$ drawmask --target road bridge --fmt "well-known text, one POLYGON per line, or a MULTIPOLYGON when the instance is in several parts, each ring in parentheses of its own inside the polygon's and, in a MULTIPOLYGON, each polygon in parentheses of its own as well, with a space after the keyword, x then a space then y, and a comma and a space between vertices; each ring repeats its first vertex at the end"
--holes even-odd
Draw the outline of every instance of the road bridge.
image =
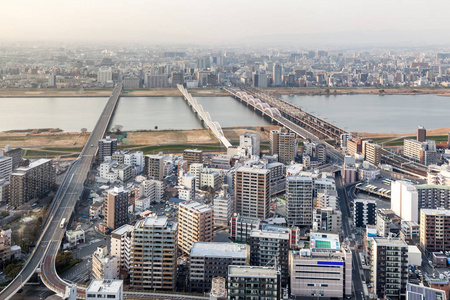
POLYGON ((196 99, 181 85, 177 85, 179 91, 182 93, 184 98, 188 104, 193 110, 197 115, 202 122, 208 127, 220 142, 227 148, 233 146, 224 135, 221 127, 219 123, 212 121, 211 117, 209 113, 203 109, 202 105, 198 103, 196 99))
MULTIPOLYGON (((0 299, 8 300, 25 284, 36 271, 38 271, 43 282, 49 289, 62 296, 68 283, 63 280, 57 275, 55 267, 55 261, 68 222, 61 226, 62 219, 70 220, 73 211, 78 200, 80 199, 88 173, 92 166, 98 150, 98 140, 102 138, 105 134, 112 115, 116 106, 122 90, 122 85, 120 82, 114 89, 112 94, 104 108, 81 153, 77 159, 71 164, 57 192, 51 205, 46 219, 42 227, 40 236, 32 253, 16 278, 6 287, 0 293, 0 299)), ((79 299, 84 297, 84 290, 80 289, 78 295, 79 299)))

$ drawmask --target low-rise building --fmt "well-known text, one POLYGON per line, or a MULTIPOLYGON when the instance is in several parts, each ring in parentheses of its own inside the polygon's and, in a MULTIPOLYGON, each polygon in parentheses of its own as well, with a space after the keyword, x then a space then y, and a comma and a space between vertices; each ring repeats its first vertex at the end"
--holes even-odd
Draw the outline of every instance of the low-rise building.
POLYGON ((75 248, 77 245, 85 242, 85 233, 83 229, 78 229, 76 230, 67 230, 66 233, 66 238, 70 246, 70 248, 75 248))
POLYGON ((106 245, 100 245, 97 249, 92 256, 92 274, 95 279, 115 279, 119 278, 120 270, 120 265, 119 258, 115 256, 108 255, 108 250, 106 245))
POLYGON ((102 280, 94 279, 86 290, 86 300, 110 299, 119 300, 123 300, 123 280, 102 280))

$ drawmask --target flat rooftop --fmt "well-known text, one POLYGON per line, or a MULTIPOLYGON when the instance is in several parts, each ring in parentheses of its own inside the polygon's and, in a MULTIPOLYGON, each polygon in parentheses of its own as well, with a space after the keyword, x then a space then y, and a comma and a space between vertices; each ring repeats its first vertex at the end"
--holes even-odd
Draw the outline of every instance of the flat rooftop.
POLYGON ((450 210, 442 209, 421 209, 421 213, 423 213, 427 215, 433 215, 446 216, 450 216, 450 210))
POLYGON ((126 224, 122 226, 111 232, 113 233, 110 234, 115 234, 122 235, 127 232, 129 232, 133 230, 134 226, 127 224, 126 224))
POLYGON ((393 245, 398 246, 402 246, 406 247, 408 246, 403 240, 399 239, 392 239, 379 237, 375 237, 373 238, 377 245, 382 246, 391 246, 393 245))
POLYGON ((232 277, 256 277, 271 278, 275 278, 277 277, 277 273, 275 269, 273 268, 268 267, 252 266, 235 266, 231 265, 228 269, 228 275, 232 277))
POLYGON ((183 202, 179 204, 181 206, 179 207, 184 207, 191 210, 195 210, 199 212, 207 212, 212 211, 211 207, 208 206, 204 204, 194 201, 190 201, 188 202, 183 202))
POLYGON ((223 257, 230 258, 236 258, 247 259, 247 247, 242 244, 231 243, 211 242, 195 242, 191 250, 191 256, 223 257))
POLYGON ((92 292, 96 293, 100 292, 111 293, 117 293, 121 290, 123 285, 123 281, 121 280, 110 280, 94 279, 89 286, 86 291, 86 293, 92 292))

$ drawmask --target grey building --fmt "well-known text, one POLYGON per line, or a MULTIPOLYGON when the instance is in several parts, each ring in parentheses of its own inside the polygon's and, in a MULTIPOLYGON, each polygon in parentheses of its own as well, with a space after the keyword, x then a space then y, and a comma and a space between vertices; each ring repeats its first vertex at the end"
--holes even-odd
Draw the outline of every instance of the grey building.
POLYGON ((242 244, 210 242, 196 242, 191 249, 190 258, 190 271, 189 278, 191 291, 200 293, 209 292, 211 288, 212 279, 217 276, 223 277, 227 277, 228 273, 228 267, 231 265, 247 265, 248 246, 242 244))
POLYGON ((109 138, 111 137, 107 135, 105 139, 100 139, 98 142, 98 159, 99 163, 103 162, 105 157, 108 156, 112 156, 115 151, 116 153, 117 149, 117 139, 109 138))
POLYGON ((314 184, 313 179, 309 176, 288 176, 286 180, 286 194, 287 216, 288 225, 294 225, 302 227, 311 227, 313 224, 313 206, 314 184))
POLYGON ((228 280, 227 287, 229 300, 254 299, 277 300, 281 300, 280 272, 271 267, 253 266, 229 266, 228 271, 228 280))

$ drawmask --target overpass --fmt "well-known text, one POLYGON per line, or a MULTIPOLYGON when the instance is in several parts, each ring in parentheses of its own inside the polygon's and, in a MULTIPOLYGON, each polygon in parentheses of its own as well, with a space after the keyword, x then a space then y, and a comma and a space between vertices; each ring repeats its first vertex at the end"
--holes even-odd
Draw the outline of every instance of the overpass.
MULTIPOLYGON (((250 94, 245 93, 247 92, 229 88, 224 89, 231 94, 235 98, 245 104, 249 107, 262 114, 262 116, 268 118, 272 122, 283 126, 296 134, 304 139, 308 139, 316 143, 322 143, 320 138, 313 133, 309 132, 309 131, 283 116, 281 112, 277 108, 273 107, 257 98, 255 98, 250 94)), ((341 164, 343 163, 344 154, 340 151, 336 149, 331 145, 327 143, 323 143, 326 147, 327 151, 327 156, 336 163, 341 164)))
POLYGON ((208 127, 220 142, 227 148, 233 146, 224 135, 221 127, 219 123, 212 121, 211 117, 209 113, 203 109, 202 105, 198 103, 196 99, 183 87, 183 85, 178 84, 177 86, 178 90, 182 93, 184 98, 188 104, 193 110, 201 121, 208 127))
MULTIPOLYGON (((55 261, 68 222, 61 226, 62 219, 70 220, 73 211, 78 200, 80 199, 88 173, 92 166, 98 150, 98 140, 102 138, 105 134, 113 112, 116 106, 122 90, 122 85, 120 82, 114 89, 112 94, 104 108, 102 113, 79 156, 71 165, 67 171, 63 181, 60 186, 49 209, 49 212, 41 230, 41 233, 36 243, 35 248, 17 277, 6 287, 0 293, 0 299, 7 300, 11 298, 30 278, 37 270, 44 284, 51 290, 61 296, 65 293, 65 287, 70 284, 61 279, 57 274, 55 268, 55 261)), ((84 290, 80 289, 78 295, 79 298, 84 298, 84 290)))

